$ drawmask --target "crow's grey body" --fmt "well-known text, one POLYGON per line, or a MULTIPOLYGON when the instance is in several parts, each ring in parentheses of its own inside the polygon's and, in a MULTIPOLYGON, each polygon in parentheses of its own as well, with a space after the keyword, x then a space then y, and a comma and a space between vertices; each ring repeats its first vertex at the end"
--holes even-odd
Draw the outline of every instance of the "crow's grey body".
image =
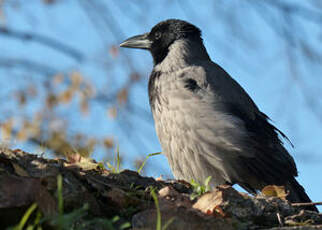
POLYGON ((191 24, 178 20, 169 20, 156 25, 149 34, 142 35, 139 46, 134 46, 126 41, 123 46, 142 48, 142 38, 149 42, 148 46, 153 56, 155 64, 149 80, 149 91, 150 103, 155 123, 156 130, 164 153, 167 157, 174 176, 178 179, 189 181, 193 179, 202 184, 208 176, 212 176, 211 182, 213 186, 227 183, 232 184, 237 183, 250 192, 254 193, 267 185, 284 185, 290 192, 289 199, 294 202, 306 202, 310 201, 303 188, 296 180, 297 170, 293 159, 283 146, 277 134, 285 135, 269 123, 267 116, 260 111, 249 96, 236 81, 231 78, 221 67, 211 61, 200 37, 200 31, 191 24), (159 35, 160 31, 166 35, 159 35))
MULTIPOLYGON (((172 171, 176 178, 189 181, 193 179, 202 184, 209 175, 213 176, 212 183, 216 185, 227 183, 238 183, 247 188, 248 183, 254 190, 263 187, 263 178, 246 168, 242 159, 250 159, 259 157, 266 152, 259 152, 250 142, 251 135, 261 135, 261 132, 250 134, 243 119, 230 112, 232 107, 239 108, 241 113, 248 117, 248 121, 255 120, 256 116, 262 116, 259 110, 244 90, 220 67, 210 60, 205 50, 197 43, 181 40, 177 40, 169 48, 169 53, 162 63, 155 66, 151 75, 149 86, 150 103, 158 136, 164 153, 168 158, 172 171), (192 52, 197 48, 200 52, 192 52)), ((277 139, 277 135, 274 131, 275 136, 271 137, 271 144, 275 151, 276 159, 270 156, 274 164, 284 164, 280 171, 286 171, 288 175, 296 174, 296 168, 293 160, 277 139)), ((265 165, 267 172, 274 171, 273 166, 265 165)), ((263 149, 269 147, 263 145, 263 149)), ((281 172, 270 172, 277 174, 281 172)))

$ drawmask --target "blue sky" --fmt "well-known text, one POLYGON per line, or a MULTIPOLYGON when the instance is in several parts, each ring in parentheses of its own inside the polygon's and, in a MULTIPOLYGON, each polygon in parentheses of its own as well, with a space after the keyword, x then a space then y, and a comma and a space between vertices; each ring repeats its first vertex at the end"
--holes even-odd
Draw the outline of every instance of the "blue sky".
MULTIPOLYGON (((114 58, 109 54, 110 45, 117 45, 127 37, 146 32, 157 22, 170 18, 178 18, 189 21, 202 29, 205 45, 212 59, 219 64, 244 87, 262 111, 272 118, 275 125, 287 135, 295 146, 294 149, 287 147, 296 161, 299 172, 299 180, 313 200, 321 202, 322 186, 319 177, 321 172, 322 122, 312 111, 312 103, 317 113, 322 114, 321 92, 322 84, 322 73, 320 63, 313 63, 306 61, 301 50, 301 39, 314 45, 314 50, 321 54, 320 44, 322 37, 321 27, 300 17, 294 17, 293 21, 294 27, 287 26, 296 35, 300 31, 299 42, 291 45, 289 41, 282 38, 273 27, 279 28, 278 12, 267 6, 263 12, 275 19, 275 24, 269 24, 256 8, 244 1, 200 1, 197 7, 193 1, 153 1, 107 1, 98 1, 107 21, 117 27, 117 36, 105 25, 96 30, 77 0, 59 1, 52 5, 46 5, 37 0, 29 0, 27 5, 20 0, 17 5, 8 4, 4 6, 5 18, 4 25, 19 31, 36 33, 55 39, 80 51, 86 58, 81 64, 69 57, 48 47, 36 43, 10 39, 0 35, 0 57, 13 58, 22 58, 48 65, 61 72, 79 70, 100 91, 117 89, 125 82, 131 68, 123 65, 129 56, 134 69, 145 77, 130 93, 130 102, 149 112, 147 92, 147 79, 152 67, 152 60, 149 53, 141 50, 120 49, 119 57, 114 58)), ((129 140, 116 122, 106 117, 106 108, 94 104, 91 108, 91 116, 79 118, 79 113, 73 113, 77 108, 76 104, 60 107, 60 112, 70 120, 70 131, 81 130, 89 135, 98 136, 115 135, 127 160, 124 167, 132 167, 130 162, 138 156, 143 156, 149 153, 161 151, 152 123, 151 114, 146 123, 139 118, 134 116, 131 135, 138 133, 144 136, 142 144, 130 144, 129 140)), ((8 90, 25 86, 25 78, 36 84, 44 77, 34 73, 28 75, 23 71, 3 70, 0 65, 0 85, 8 90)), ((152 176, 171 175, 166 159, 162 156, 156 156, 148 160, 154 166, 147 173, 152 176)), ((99 160, 103 158, 102 154, 98 149, 93 156, 99 160)), ((29 146, 21 145, 13 146, 33 151, 29 146)), ((30 107, 30 111, 37 109, 37 103, 30 107)), ((96 24, 105 24, 96 20, 96 24)), ((281 1, 287 3, 292 1, 281 1)))

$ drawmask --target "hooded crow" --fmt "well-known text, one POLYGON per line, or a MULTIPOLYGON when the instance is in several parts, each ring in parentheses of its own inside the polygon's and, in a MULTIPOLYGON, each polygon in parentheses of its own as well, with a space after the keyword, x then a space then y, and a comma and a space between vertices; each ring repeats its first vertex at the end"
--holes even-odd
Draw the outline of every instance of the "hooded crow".
MULTIPOLYGON (((193 179, 202 184, 208 176, 212 176, 212 186, 224 184, 238 184, 250 193, 254 194, 268 185, 283 185, 289 193, 287 199, 291 202, 311 202, 303 187, 296 181, 297 169, 292 157, 284 147, 278 135, 287 138, 284 134, 270 123, 268 117, 260 111, 254 102, 241 86, 223 69, 211 60, 203 44, 200 29, 189 23, 181 20, 171 19, 159 23, 148 33, 132 37, 119 44, 123 47, 145 49, 151 52, 154 63, 148 86, 150 104, 155 123, 156 131, 164 153, 167 157, 174 176, 178 179, 189 181, 193 179)), ((306 209, 317 211, 316 207, 311 206, 306 209)))

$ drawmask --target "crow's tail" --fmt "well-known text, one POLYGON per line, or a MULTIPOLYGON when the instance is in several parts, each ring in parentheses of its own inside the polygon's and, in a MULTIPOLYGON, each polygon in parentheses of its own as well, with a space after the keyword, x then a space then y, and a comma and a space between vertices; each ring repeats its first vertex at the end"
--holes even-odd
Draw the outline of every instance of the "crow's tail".
MULTIPOLYGON (((286 190, 290 191, 289 192, 289 194, 287 197, 288 200, 292 203, 308 203, 312 202, 311 200, 306 193, 303 187, 299 184, 295 178, 292 178, 286 185, 286 190)), ((318 212, 318 208, 317 210, 316 206, 313 205, 311 206, 303 206, 304 209, 318 212)))

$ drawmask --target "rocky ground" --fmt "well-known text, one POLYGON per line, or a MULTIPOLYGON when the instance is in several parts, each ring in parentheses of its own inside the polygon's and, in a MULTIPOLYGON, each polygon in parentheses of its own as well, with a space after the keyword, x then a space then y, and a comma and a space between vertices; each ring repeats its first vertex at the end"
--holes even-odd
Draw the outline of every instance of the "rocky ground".
POLYGON ((244 193, 240 193, 230 186, 221 186, 196 198, 191 200, 192 187, 184 182, 155 180, 154 178, 140 176, 137 172, 128 170, 113 173, 105 168, 103 164, 79 156, 71 157, 68 161, 63 159, 47 159, 18 150, 1 149, 0 154, 0 222, 3 229, 20 223, 27 209, 33 204, 37 204, 37 209, 29 217, 25 225, 40 226, 44 229, 180 229, 188 230, 203 229, 303 229, 322 229, 322 215, 314 212, 303 210, 290 204, 280 195, 265 196, 261 195, 254 197, 244 193), (58 175, 62 176, 62 190, 57 182, 58 175))

